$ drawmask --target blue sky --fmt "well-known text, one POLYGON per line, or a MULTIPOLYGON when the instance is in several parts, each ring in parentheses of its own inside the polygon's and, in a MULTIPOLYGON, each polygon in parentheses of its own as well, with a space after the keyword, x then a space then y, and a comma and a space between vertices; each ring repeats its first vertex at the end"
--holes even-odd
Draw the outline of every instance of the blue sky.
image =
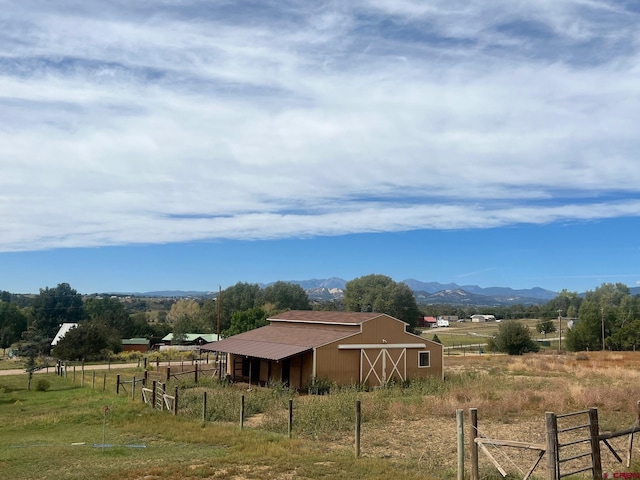
POLYGON ((445 283, 584 291, 610 281, 636 286, 640 280, 640 136, 640 7, 637 2, 605 0, 467 1, 376 0, 345 2, 260 1, 25 1, 0 2, 0 289, 25 293, 66 281, 82 293, 171 289, 216 290, 237 283, 341 277, 347 280, 371 273, 445 283))

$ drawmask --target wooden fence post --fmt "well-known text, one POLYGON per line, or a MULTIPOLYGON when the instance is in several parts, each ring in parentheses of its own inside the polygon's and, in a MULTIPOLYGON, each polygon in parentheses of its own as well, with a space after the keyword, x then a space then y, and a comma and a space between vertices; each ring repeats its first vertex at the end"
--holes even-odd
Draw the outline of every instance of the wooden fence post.
POLYGON ((478 433, 478 423, 477 408, 470 408, 469 411, 471 427, 470 443, 471 453, 471 480, 479 480, 479 469, 478 446, 475 439, 479 436, 478 433))
POLYGON ((170 379, 171 371, 171 367, 169 366, 167 366, 166 381, 169 381, 170 379))
POLYGON ((198 365, 196 362, 195 366, 194 377, 194 383, 197 384, 198 382, 198 365))
POLYGON ((456 412, 457 434, 457 438, 458 462, 457 460, 458 469, 457 480, 464 480, 464 473, 465 475, 464 466, 464 413, 462 409, 457 409, 456 412))
POLYGON ((164 411, 165 402, 164 401, 164 394, 165 396, 167 392, 166 389, 166 383, 162 383, 160 384, 162 393, 161 401, 161 405, 160 410, 163 411, 164 411))
POLYGON ((360 447, 361 425, 361 400, 356 400, 356 410, 355 433, 355 457, 358 458, 360 457, 360 447))
POLYGON ((178 388, 176 385, 174 392, 174 405, 173 414, 176 415, 178 414, 178 388))
POLYGON ((245 396, 243 395, 241 396, 240 415, 240 428, 242 431, 244 424, 244 420, 245 400, 245 396))
POLYGON ((84 386, 85 378, 85 369, 84 360, 82 361, 81 372, 81 386, 84 386))
POLYGON ((135 398, 136 379, 135 375, 132 380, 132 390, 131 388, 132 396, 132 400, 136 399, 135 398))
POLYGON ((92 374, 92 389, 95 390, 95 371, 93 371, 92 374))
POLYGON ((599 433, 598 414, 598 410, 595 408, 589 408, 590 432, 590 439, 592 451, 593 469, 593 477, 598 479, 602 478, 602 470, 601 457, 599 433))
POLYGON ((202 417, 202 421, 203 425, 206 424, 207 403, 207 393, 205 390, 203 393, 203 404, 202 417))
POLYGON ((103 393, 106 389, 106 381, 107 375, 105 372, 103 375, 103 393))
POLYGON ((73 368, 73 382, 75 385, 76 379, 76 367, 74 363, 73 368))
POLYGON ((292 438, 293 418, 293 399, 289 399, 289 405, 288 426, 288 436, 290 440, 292 438))
POLYGON ((152 400, 152 409, 154 409, 156 408, 157 398, 156 399, 157 393, 157 384, 156 380, 153 380, 152 385, 152 392, 151 396, 152 400))
POLYGON ((116 388, 116 392, 117 396, 119 394, 120 386, 120 375, 118 374, 116 378, 117 382, 116 388))
POLYGON ((547 473, 547 480, 558 480, 558 453, 557 418, 553 412, 546 412, 546 430, 547 458, 548 462, 547 473))

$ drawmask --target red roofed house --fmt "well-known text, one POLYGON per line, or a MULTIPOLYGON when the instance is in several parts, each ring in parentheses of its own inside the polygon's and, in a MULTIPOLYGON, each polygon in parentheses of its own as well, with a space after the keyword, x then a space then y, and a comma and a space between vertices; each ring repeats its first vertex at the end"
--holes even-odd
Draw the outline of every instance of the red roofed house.
POLYGON ((328 379, 340 385, 358 383, 373 386, 384 385, 393 380, 400 381, 431 376, 443 377, 443 346, 406 331, 407 323, 387 315, 374 312, 352 312, 306 311, 287 311, 268 319, 269 325, 202 346, 203 350, 227 353, 227 373, 232 380, 263 384, 269 381, 282 381, 297 389, 307 388, 316 379, 328 379))

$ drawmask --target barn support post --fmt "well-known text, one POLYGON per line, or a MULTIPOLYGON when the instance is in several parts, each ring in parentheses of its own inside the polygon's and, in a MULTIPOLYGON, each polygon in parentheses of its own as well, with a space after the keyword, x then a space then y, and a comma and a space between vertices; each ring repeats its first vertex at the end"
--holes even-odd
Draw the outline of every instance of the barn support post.
POLYGON ((552 412, 546 412, 546 433, 547 455, 548 464, 547 469, 547 480, 558 480, 558 450, 557 443, 558 445, 557 428, 557 420, 556 415, 552 412))
POLYGON ((291 439, 292 437, 293 417, 293 399, 289 399, 289 403, 288 422, 288 438, 291 439))
POLYGON ((116 392, 117 396, 119 394, 120 386, 120 374, 117 374, 116 381, 116 392))
POLYGON ((355 457, 358 458, 360 457, 360 451, 361 443, 360 445, 361 435, 361 400, 356 400, 356 404, 355 413, 356 413, 355 420, 355 457))
POLYGON ((479 480, 479 467, 478 444, 476 443, 476 439, 478 436, 478 423, 477 408, 470 408, 469 412, 471 427, 470 443, 471 453, 471 480, 479 480))
POLYGON ((206 424, 207 403, 207 393, 205 390, 203 393, 203 400, 202 419, 202 423, 203 425, 206 424))
POLYGON ((240 410, 240 429, 242 430, 244 426, 244 422, 245 402, 245 398, 244 393, 241 397, 240 410))
POLYGON ((461 409, 457 409, 456 412, 457 434, 457 465, 458 467, 457 480, 464 480, 464 476, 465 472, 464 467, 464 411, 461 409))
POLYGON ((602 470, 601 457, 599 433, 598 412, 597 408, 589 408, 590 438, 592 453, 592 458, 593 474, 594 478, 602 478, 602 470))

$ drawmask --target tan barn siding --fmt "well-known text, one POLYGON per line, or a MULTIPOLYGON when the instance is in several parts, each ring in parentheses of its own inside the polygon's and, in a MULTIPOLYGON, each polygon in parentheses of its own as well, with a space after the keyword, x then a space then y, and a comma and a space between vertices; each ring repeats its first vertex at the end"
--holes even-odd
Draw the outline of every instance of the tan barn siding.
POLYGON ((341 385, 355 383, 359 383, 360 367, 360 354, 359 350, 337 350, 338 343, 333 343, 326 346, 321 347, 316 350, 316 378, 321 379, 326 378, 341 385))
MULTIPOLYGON (((423 378, 430 376, 442 377, 443 367, 443 350, 441 345, 428 340, 406 332, 404 323, 390 317, 382 316, 362 324, 362 333, 351 336, 324 346, 317 349, 317 378, 327 377, 342 384, 360 381, 360 371, 362 367, 365 378, 371 368, 365 359, 361 366, 361 355, 360 350, 338 350, 338 345, 371 344, 390 344, 423 343, 427 346, 423 349, 407 348, 405 353, 406 357, 406 379, 423 378), (419 351, 430 351, 430 367, 422 368, 418 367, 418 355, 419 351)), ((398 377, 390 361, 397 362, 401 356, 403 349, 390 349, 388 351, 390 357, 387 361, 387 380, 398 377)), ((367 349, 367 355, 373 363, 380 352, 380 349, 367 349)), ((368 385, 377 385, 378 381, 376 376, 372 373, 367 381, 368 385)), ((379 378, 383 378, 382 365, 380 361, 376 366, 375 371, 379 378)), ((404 374, 404 359, 398 363, 399 371, 404 374)))

